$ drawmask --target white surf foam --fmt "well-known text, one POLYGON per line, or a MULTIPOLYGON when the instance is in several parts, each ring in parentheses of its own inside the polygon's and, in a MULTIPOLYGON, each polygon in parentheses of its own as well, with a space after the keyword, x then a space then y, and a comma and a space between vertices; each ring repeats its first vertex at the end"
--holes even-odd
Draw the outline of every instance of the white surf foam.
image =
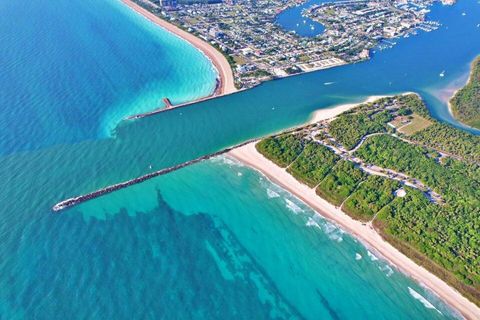
POLYGON ((297 214, 304 211, 303 210, 302 208, 301 208, 292 201, 288 199, 285 199, 286 203, 286 207, 294 213, 297 214))
POLYGON ((357 260, 357 261, 362 259, 362 255, 358 253, 356 253, 355 256, 355 260, 357 260))
POLYGON ((269 199, 273 198, 277 198, 281 196, 276 192, 268 188, 267 189, 267 195, 269 199))
POLYGON ((411 296, 422 303, 425 307, 429 309, 433 309, 437 311, 438 313, 442 314, 437 308, 424 297, 413 289, 409 287, 408 288, 409 292, 411 296))
POLYGON ((220 156, 215 157, 210 160, 211 161, 215 163, 221 163, 227 165, 231 167, 244 167, 246 166, 242 163, 238 161, 228 157, 224 155, 220 155, 220 156))
POLYGON ((309 217, 307 222, 306 225, 306 226, 311 227, 315 227, 321 229, 320 225, 311 217, 309 217))
POLYGON ((328 222, 325 222, 323 225, 323 229, 325 233, 329 238, 330 239, 337 242, 341 242, 343 241, 343 237, 344 231, 333 224, 328 222))
POLYGON ((386 276, 389 277, 393 275, 394 273, 393 269, 388 265, 383 265, 385 266, 380 266, 379 269, 383 272, 385 272, 386 276))
POLYGON ((377 258, 374 254, 367 250, 367 253, 371 260, 371 261, 375 261, 379 260, 378 257, 377 258))

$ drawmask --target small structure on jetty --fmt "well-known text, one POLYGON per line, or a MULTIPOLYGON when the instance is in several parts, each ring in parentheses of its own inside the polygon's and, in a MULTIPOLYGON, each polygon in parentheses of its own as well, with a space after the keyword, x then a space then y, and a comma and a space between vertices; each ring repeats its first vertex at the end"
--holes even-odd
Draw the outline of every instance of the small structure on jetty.
POLYGON ((134 115, 127 117, 127 120, 131 120, 138 119, 156 114, 160 113, 167 110, 172 109, 179 106, 174 106, 169 99, 169 98, 166 97, 161 100, 163 101, 165 105, 163 108, 159 108, 148 112, 135 115, 134 115))
POLYGON ((165 109, 169 109, 173 107, 173 106, 170 100, 168 99, 170 98, 165 97, 164 99, 163 97, 163 101, 165 104, 165 109))

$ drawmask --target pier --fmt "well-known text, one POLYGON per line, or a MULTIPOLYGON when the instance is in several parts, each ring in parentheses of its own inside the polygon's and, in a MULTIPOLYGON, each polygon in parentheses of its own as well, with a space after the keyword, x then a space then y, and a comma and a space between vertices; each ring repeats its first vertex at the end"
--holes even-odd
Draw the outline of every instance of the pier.
POLYGON ((52 208, 52 212, 59 212, 63 210, 93 199, 97 198, 115 191, 137 184, 141 183, 152 178, 166 174, 208 159, 221 155, 239 147, 258 140, 259 139, 253 139, 242 143, 222 150, 217 152, 194 159, 171 167, 166 168, 120 183, 111 185, 101 189, 82 195, 64 200, 56 204, 52 208))
POLYGON ((165 109, 169 109, 173 107, 172 103, 171 102, 169 99, 170 98, 165 97, 164 99, 163 97, 163 101, 165 105, 165 109))
POLYGON ((163 108, 159 108, 151 111, 149 112, 139 114, 130 116, 125 119, 129 120, 137 119, 141 118, 160 113, 177 107, 179 106, 174 106, 171 102, 169 98, 166 97, 162 99, 162 100, 165 105, 163 108))
POLYGON ((208 96, 200 98, 184 103, 173 105, 169 99, 170 98, 163 98, 162 100, 165 105, 163 108, 154 109, 154 110, 143 113, 132 115, 124 119, 128 120, 132 120, 144 118, 174 109, 185 107, 204 101, 220 97, 245 90, 240 90, 230 93, 222 93, 222 84, 221 80, 217 78, 216 81, 216 86, 214 92, 208 96))

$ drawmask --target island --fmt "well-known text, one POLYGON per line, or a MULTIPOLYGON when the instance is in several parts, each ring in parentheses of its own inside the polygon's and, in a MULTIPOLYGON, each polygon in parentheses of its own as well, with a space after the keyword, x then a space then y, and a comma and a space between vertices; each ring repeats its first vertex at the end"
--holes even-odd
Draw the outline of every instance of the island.
POLYGON ((480 57, 477 57, 472 64, 470 76, 466 85, 455 93, 449 103, 450 109, 455 118, 467 125, 475 128, 480 129, 480 57))
POLYGON ((233 150, 229 155, 259 170, 276 183, 288 190, 327 218, 332 220, 373 248, 399 268, 434 291, 468 318, 479 318, 479 309, 466 299, 480 306, 480 138, 438 121, 431 117, 422 100, 415 93, 383 98, 351 108, 340 108, 343 113, 336 115, 335 109, 326 111, 311 124, 283 132, 233 150))

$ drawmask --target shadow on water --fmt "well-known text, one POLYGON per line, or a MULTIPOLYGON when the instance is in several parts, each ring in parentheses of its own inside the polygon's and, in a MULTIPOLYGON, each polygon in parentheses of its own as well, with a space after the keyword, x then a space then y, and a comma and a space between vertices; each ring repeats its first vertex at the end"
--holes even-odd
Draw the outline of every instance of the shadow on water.
POLYGON ((8 187, 0 196, 0 207, 35 208, 36 212, 47 213, 51 206, 62 199, 87 192, 201 156, 240 142, 304 122, 314 110, 337 104, 358 102, 371 95, 416 91, 421 93, 435 116, 449 122, 454 121, 445 110, 445 105, 427 90, 440 90, 456 79, 464 76, 469 64, 480 50, 480 37, 470 36, 480 32, 476 22, 480 16, 480 5, 460 1, 455 8, 436 6, 431 18, 440 20, 444 25, 440 30, 407 39, 401 39, 396 47, 378 54, 370 61, 297 76, 265 83, 253 89, 217 99, 210 100, 140 120, 121 122, 116 129, 114 138, 53 146, 41 150, 8 155, 1 158, 0 178, 8 187), (469 14, 463 18, 460 14, 467 6, 469 14), (442 79, 437 73, 446 69, 446 76, 442 79))
POLYGON ((238 310, 242 310, 242 317, 267 319, 272 313, 281 318, 299 318, 297 311, 284 299, 262 269, 248 254, 226 225, 209 214, 197 213, 187 216, 170 207, 157 189, 157 197, 154 209, 132 215, 124 209, 115 214, 115 224, 110 221, 113 217, 107 216, 105 220, 93 219, 82 221, 82 214, 68 214, 57 220, 52 216, 43 216, 40 223, 30 225, 23 232, 26 238, 18 242, 17 249, 23 255, 11 254, 4 263, 9 264, 11 259, 29 262, 15 264, 15 272, 10 278, 18 280, 8 282, 6 277, 0 277, 2 301, 10 295, 16 297, 4 300, 15 301, 16 307, 10 310, 0 309, 2 315, 11 320, 18 315, 19 307, 23 307, 26 313, 34 318, 45 319, 70 318, 74 313, 76 318, 90 318, 94 315, 111 319, 126 319, 127 315, 143 319, 154 313, 155 318, 234 318, 238 310), (38 273, 36 277, 28 277, 29 286, 20 281, 31 269, 38 273), (270 294, 267 298, 259 296, 263 289, 270 294), (92 273, 81 269, 87 262, 92 273), (206 266, 217 265, 221 272, 206 266), (236 263, 236 259, 242 259, 241 269, 236 263), (69 275, 59 280, 59 275, 69 275), (48 246, 39 246, 34 243, 41 243, 48 246), (108 303, 110 300, 124 303, 108 303), (112 238, 111 234, 122 234, 112 238), (56 299, 46 299, 46 295, 56 299), (83 301, 78 304, 71 301, 83 301), (188 232, 183 231, 188 226, 188 232))
MULTIPOLYGON (((218 99, 207 101, 145 119, 119 123, 113 138, 88 140, 73 144, 57 144, 39 150, 22 152, 1 156, 0 177, 1 238, 0 255, 0 314, 20 316, 24 312, 38 318, 69 318, 72 314, 89 316, 99 309, 99 318, 111 318, 151 311, 156 316, 165 314, 164 306, 169 305, 175 310, 204 310, 206 315, 224 301, 224 316, 234 317, 234 306, 246 305, 240 311, 255 318, 267 309, 254 308, 262 300, 277 306, 275 312, 279 317, 296 313, 280 296, 253 297, 252 288, 262 286, 276 292, 268 278, 244 283, 246 295, 238 299, 239 288, 232 287, 211 268, 198 268, 226 260, 226 252, 233 247, 242 253, 242 247, 227 227, 208 216, 216 211, 196 209, 207 199, 195 199, 195 213, 186 217, 168 205, 160 196, 150 201, 148 210, 133 217, 125 210, 107 210, 102 218, 85 219, 75 207, 60 219, 50 213, 50 207, 60 200, 183 162, 243 141, 302 123, 314 110, 333 105, 360 101, 370 95, 417 91, 425 98, 433 114, 443 120, 452 121, 444 111, 446 106, 431 93, 446 87, 454 80, 464 76, 470 62, 480 50, 480 37, 474 37, 480 15, 478 4, 461 0, 455 8, 436 7, 433 17, 444 23, 442 30, 399 41, 399 46, 375 56, 371 61, 266 83, 251 90, 218 99), (212 292, 213 299, 193 294, 204 291, 212 292), (437 73, 446 69, 446 76, 440 79, 437 73), (460 20, 461 12, 468 9, 469 14, 460 20), (116 223, 108 223, 113 214, 116 223)), ((292 246, 289 252, 297 252, 297 238, 289 238, 284 242, 255 243, 248 251, 265 244, 264 254, 272 253, 268 245, 292 246)), ((352 267, 348 265, 328 265, 327 259, 318 263, 329 266, 324 274, 337 273, 332 281, 342 280, 341 272, 351 274, 352 267)), ((343 291, 323 293, 325 308, 330 308, 330 318, 335 316, 330 297, 337 294, 339 302, 344 298, 343 291)), ((213 172, 219 175, 219 170, 210 168, 197 187, 205 189, 213 172)), ((222 202, 226 221, 232 218, 228 201, 222 202)), ((229 186, 240 196, 250 185, 229 186)), ((247 269, 262 274, 252 257, 247 269)), ((141 202, 145 190, 139 189, 131 196, 141 202)), ((259 214, 245 224, 251 230, 260 218, 259 214)), ((191 171, 183 182, 186 186, 199 172, 191 171)), ((279 269, 283 278, 288 267, 278 268, 275 264, 268 273, 279 269)), ((244 206, 250 204, 261 205, 262 201, 245 201, 244 206)), ((388 298, 393 293, 389 286, 383 293, 388 298)), ((365 281, 370 286, 389 282, 365 281)), ((110 195, 126 198, 129 192, 110 195)), ((368 293, 375 295, 382 291, 370 289, 368 293)), ((182 183, 173 183, 169 186, 181 188, 182 183)), ((245 234, 245 230, 237 230, 236 235, 245 234)), ((315 273, 319 269, 305 268, 315 273)), ((308 259, 294 259, 302 263, 308 259)), ((188 201, 179 197, 179 203, 188 201)), ((290 230, 291 224, 283 223, 290 230)))

